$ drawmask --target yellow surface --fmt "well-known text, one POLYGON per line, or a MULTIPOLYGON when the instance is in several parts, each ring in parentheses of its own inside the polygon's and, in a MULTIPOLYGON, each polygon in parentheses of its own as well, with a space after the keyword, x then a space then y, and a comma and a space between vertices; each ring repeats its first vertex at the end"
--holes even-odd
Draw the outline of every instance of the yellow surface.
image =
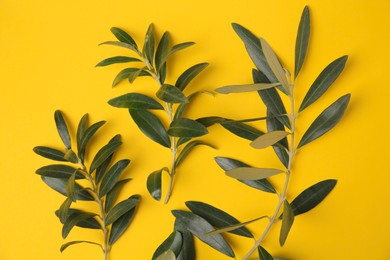
MULTIPOLYGON (((38 168, 51 162, 34 154, 31 149, 37 145, 62 146, 54 125, 53 115, 55 108, 64 111, 74 133, 78 121, 86 111, 91 115, 91 121, 107 120, 95 148, 116 133, 122 134, 124 142, 118 157, 134 160, 125 175, 134 179, 123 192, 124 197, 135 193, 142 194, 143 200, 133 224, 113 248, 112 260, 129 259, 150 259, 155 249, 169 234, 173 227, 172 209, 184 209, 186 200, 200 200, 224 209, 243 221, 265 214, 270 214, 276 203, 273 197, 245 186, 225 176, 212 158, 216 156, 230 156, 259 167, 278 167, 279 163, 270 149, 259 151, 250 148, 247 141, 237 138, 217 126, 210 129, 211 134, 201 139, 216 145, 218 150, 202 147, 198 148, 179 170, 172 199, 168 205, 153 201, 147 193, 145 186, 147 174, 170 163, 169 151, 154 143, 140 133, 126 111, 113 108, 107 104, 107 99, 132 90, 156 92, 156 83, 145 79, 137 80, 134 86, 125 83, 113 89, 109 86, 122 65, 105 68, 93 68, 97 62, 112 55, 125 54, 125 50, 107 46, 97 47, 98 43, 114 39, 109 30, 113 25, 126 29, 141 45, 148 23, 154 22, 159 38, 165 30, 170 30, 174 42, 195 41, 196 45, 178 54, 171 60, 168 81, 172 84, 181 71, 195 63, 207 61, 212 64, 187 90, 213 89, 228 84, 242 84, 251 82, 251 63, 242 43, 231 28, 231 22, 240 23, 268 41, 288 68, 293 69, 295 37, 301 12, 306 3, 311 7, 312 33, 307 57, 296 86, 296 96, 299 103, 310 85, 323 68, 336 58, 348 53, 349 59, 343 74, 322 98, 299 117, 297 133, 300 137, 310 123, 326 106, 345 93, 352 93, 351 103, 341 123, 327 135, 304 148, 296 157, 289 195, 292 199, 305 188, 323 179, 336 178, 339 182, 331 195, 313 211, 297 217, 286 244, 283 248, 278 246, 278 228, 274 228, 264 245, 275 255, 298 260, 361 259, 390 260, 388 235, 390 231, 390 209, 388 199, 390 195, 389 144, 390 51, 389 18, 390 4, 389 0, 300 1, 265 0, 219 1, 154 1, 52 1, 2 0, 0 6, 1 127, 0 132, 1 175, 0 260, 58 259, 103 259, 99 248, 87 245, 74 246, 61 254, 59 248, 63 242, 60 223, 53 213, 64 199, 46 186, 34 172, 38 168)), ((194 118, 209 115, 239 118, 262 116, 265 110, 257 95, 253 93, 232 96, 200 97, 192 106, 190 116, 194 118)), ((221 254, 197 241, 198 259, 228 259, 221 254)), ((66 241, 74 239, 101 240, 100 233, 74 229, 66 241)), ((239 239, 232 242, 239 258, 252 246, 252 240, 239 239)), ((259 236, 264 225, 260 223, 249 227, 259 236)))

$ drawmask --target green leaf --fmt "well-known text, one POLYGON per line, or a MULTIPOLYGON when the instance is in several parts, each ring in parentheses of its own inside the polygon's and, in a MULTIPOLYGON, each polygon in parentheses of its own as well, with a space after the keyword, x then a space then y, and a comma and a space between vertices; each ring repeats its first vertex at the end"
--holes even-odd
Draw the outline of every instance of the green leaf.
MULTIPOLYGON (((263 216, 252 220, 241 223, 238 223, 220 228, 206 234, 207 235, 219 234, 225 232, 229 232, 233 233, 238 230, 245 228, 246 230, 245 226, 252 223, 262 219, 267 218, 267 216, 263 216)), ((251 234, 250 238, 252 238, 254 236, 251 234)), ((249 230, 248 231, 249 233, 249 230)))
POLYGON ((68 180, 65 189, 66 187, 66 193, 68 197, 71 201, 76 202, 76 198, 75 183, 75 179, 77 171, 77 169, 71 176, 68 180))
POLYGON ((164 170, 168 172, 169 172, 168 168, 165 167, 153 172, 148 176, 147 181, 147 187, 148 191, 153 198, 158 201, 162 200, 161 199, 162 191, 162 182, 161 184, 162 177, 162 173, 164 170))
POLYGON ((338 181, 333 179, 329 179, 317 183, 306 189, 293 200, 291 204, 291 208, 292 208, 295 216, 302 214, 314 208, 332 191, 338 181))
MULTIPOLYGON (((53 164, 54 165, 50 165, 42 167, 37 170, 36 171, 37 174, 48 177, 57 178, 69 179, 72 175, 77 169, 67 165, 53 164)), ((78 172, 76 176, 76 179, 80 179, 85 177, 80 173, 78 172)))
POLYGON ((180 232, 182 236, 182 247, 181 247, 179 255, 177 255, 177 260, 195 260, 196 256, 196 254, 193 235, 188 231, 186 226, 183 223, 176 219, 174 225, 174 230, 180 232))
POLYGON ((261 246, 258 247, 259 258, 262 260, 274 260, 274 259, 271 254, 270 254, 261 246))
POLYGON ((168 58, 169 57, 178 51, 182 50, 191 46, 195 44, 194 42, 186 42, 178 44, 177 44, 173 46, 170 50, 168 54, 168 58))
POLYGON ((77 147, 78 151, 82 150, 80 148, 82 141, 82 139, 88 126, 88 114, 84 114, 82 118, 80 120, 78 126, 76 135, 77 147))
POLYGON ((326 67, 320 74, 313 83, 303 100, 298 112, 303 111, 307 107, 317 100, 318 98, 322 96, 335 80, 336 80, 343 70, 347 61, 348 57, 349 56, 345 55, 335 60, 326 67))
POLYGON ((58 211, 58 216, 60 220, 61 223, 64 223, 69 215, 69 210, 71 205, 73 201, 69 198, 66 198, 66 199, 61 205, 58 211))
POLYGON ((65 153, 64 158, 65 159, 69 162, 77 164, 79 161, 78 157, 77 156, 73 150, 70 149, 65 153))
MULTIPOLYGON (((42 180, 51 188, 63 195, 67 197, 66 190, 66 184, 68 180, 69 179, 63 178, 57 178, 42 176, 42 180)), ((94 199, 90 193, 81 186, 76 183, 75 185, 76 197, 77 200, 92 201, 94 201, 94 199)))
MULTIPOLYGON (((91 216, 91 217, 81 221, 76 224, 76 226, 89 229, 102 229, 101 225, 100 224, 95 218, 95 216, 91 216)), ((60 216, 60 210, 57 210, 55 213, 58 218, 59 218, 61 223, 64 224, 65 222, 69 217, 70 216, 76 213, 77 214, 81 213, 84 211, 80 210, 69 208, 67 212, 67 216, 62 220, 60 216)))
POLYGON ((232 85, 226 86, 219 88, 215 89, 215 91, 222 94, 239 93, 252 92, 267 89, 272 88, 276 86, 280 85, 280 83, 253 83, 255 84, 237 85, 232 85))
POLYGON ((191 67, 182 73, 177 80, 175 84, 176 87, 182 91, 183 91, 190 82, 201 72, 210 64, 208 63, 200 63, 191 67))
POLYGON ((305 7, 301 16, 301 18, 299 26, 296 40, 295 51, 295 76, 293 77, 297 78, 297 77, 304 62, 304 61, 306 54, 308 45, 310 33, 310 14, 308 6, 305 6, 305 7))
POLYGON ((33 151, 37 154, 41 156, 52 160, 61 161, 66 161, 64 158, 65 154, 62 152, 58 150, 43 146, 37 146, 33 148, 33 151))
POLYGON ((130 35, 121 29, 116 27, 112 27, 111 30, 111 31, 120 42, 122 42, 127 43, 132 45, 136 48, 137 48, 137 44, 136 43, 130 35))
POLYGON ((168 134, 172 136, 179 137, 198 137, 207 134, 208 132, 207 128, 198 122, 194 120, 186 118, 179 118, 171 122, 168 130, 168 134))
POLYGON ((155 259, 157 260, 176 260, 176 257, 173 251, 172 250, 168 250, 164 252, 155 259))
POLYGON ((268 168, 261 168, 243 167, 239 167, 231 170, 226 171, 226 175, 240 180, 257 180, 267 178, 277 174, 283 173, 284 171, 278 169, 268 168))
POLYGON ((66 220, 63 226, 62 231, 62 237, 65 239, 74 226, 80 222, 89 218, 90 218, 97 215, 96 214, 87 212, 77 211, 69 216, 66 220))
POLYGON ((155 67, 158 72, 161 68, 163 64, 164 65, 167 59, 169 51, 170 39, 169 33, 167 32, 165 32, 161 38, 156 51, 155 62, 155 67))
POLYGON ((102 45, 109 45, 125 48, 133 51, 137 53, 138 53, 138 49, 133 45, 125 42, 111 41, 105 41, 107 42, 100 43, 99 46, 102 45))
POLYGON ((168 134, 166 130, 161 122, 155 115, 150 112, 146 110, 129 110, 130 114, 134 121, 142 132, 151 139, 165 147, 170 148, 171 144, 168 134))
POLYGON ((120 237, 123 234, 130 224, 135 215, 140 198, 140 196, 138 195, 134 195, 129 198, 138 201, 136 202, 136 206, 131 209, 116 220, 112 225, 109 240, 109 245, 113 245, 120 237))
POLYGON ((214 125, 215 124, 220 124, 224 122, 228 121, 228 119, 222 117, 214 116, 207 116, 209 117, 204 117, 196 119, 196 121, 200 123, 206 127, 209 127, 214 125))
MULTIPOLYGON (((276 193, 276 191, 270 182, 266 179, 262 179, 258 180, 237 180, 247 185, 256 189, 271 193, 276 193)), ((238 160, 224 157, 215 157, 215 160, 220 167, 224 170, 227 171, 240 167, 250 167, 250 166, 238 160)))
POLYGON ((193 213, 180 210, 173 210, 172 212, 175 217, 186 226, 188 231, 189 231, 194 235, 207 244, 220 252, 230 257, 234 258, 235 254, 230 246, 223 237, 219 234, 214 235, 210 236, 203 235, 214 230, 213 226, 201 217, 193 213))
POLYGON ((260 40, 248 30, 239 24, 233 23, 232 26, 235 31, 244 43, 247 51, 249 55, 253 62, 260 71, 262 71, 270 82, 274 82, 277 80, 276 79, 267 62, 262 49, 261 47, 260 40))
POLYGON ((107 226, 113 223, 123 215, 128 212, 132 209, 138 204, 139 200, 139 198, 131 197, 127 199, 123 201, 122 201, 113 207, 108 213, 106 219, 105 225, 107 226))
POLYGON ((115 163, 110 169, 104 176, 101 183, 99 190, 99 197, 101 198, 106 195, 109 191, 111 191, 114 186, 119 178, 121 174, 124 170, 129 164, 131 160, 125 159, 124 159, 115 163))
POLYGON ((56 110, 55 113, 55 121, 57 129, 58 132, 66 148, 69 149, 71 148, 71 143, 68 129, 64 118, 61 111, 60 110, 56 110))
POLYGON ((167 84, 163 84, 159 89, 156 94, 157 97, 166 102, 171 103, 184 103, 188 102, 188 100, 185 96, 181 91, 181 90, 176 87, 172 85, 167 84))
POLYGON ((147 32, 145 36, 144 44, 142 52, 143 55, 148 61, 152 66, 153 62, 155 45, 155 40, 154 35, 153 24, 150 24, 148 28, 147 32))
MULTIPOLYGON (((111 163, 114 154, 112 154, 98 167, 97 168, 95 174, 95 183, 99 184, 102 179, 106 173, 106 172, 108 168, 111 163)), ((118 134, 117 133, 109 142, 109 143, 120 142, 121 140, 121 136, 118 134)))
POLYGON ((74 241, 68 242, 62 245, 60 249, 61 253, 68 248, 68 247, 76 244, 85 243, 96 245, 102 248, 103 249, 102 245, 98 243, 88 241, 84 241, 78 240, 76 241, 74 241))
POLYGON ((177 168, 180 164, 196 146, 201 145, 209 146, 210 147, 216 149, 216 148, 211 145, 201 141, 196 140, 187 144, 183 149, 179 155, 176 160, 176 166, 177 168))
POLYGON ((236 121, 228 121, 220 124, 222 126, 229 131, 234 134, 240 137, 251 141, 257 138, 263 134, 265 134, 263 132, 249 125, 236 121))
MULTIPOLYGON (((288 143, 287 138, 283 138, 285 139, 280 140, 277 144, 273 146, 274 151, 284 166, 284 167, 288 168, 289 159, 289 155, 286 149, 288 149, 288 143)), ((269 111, 271 110, 267 109, 267 117, 268 117, 266 121, 267 126, 267 130, 270 132, 275 131, 285 131, 285 127, 284 126, 277 118, 273 117, 273 114, 269 111)))
POLYGON ((165 252, 169 250, 173 252, 175 256, 178 256, 183 243, 182 234, 178 231, 173 231, 165 241, 157 248, 152 257, 152 260, 155 260, 165 252))
POLYGON ((81 138, 80 139, 80 145, 78 145, 78 155, 79 157, 83 162, 85 154, 85 150, 91 139, 97 131, 98 130, 104 125, 106 121, 100 121, 96 123, 95 123, 86 129, 84 133, 81 135, 80 133, 81 138))
MULTIPOLYGON (((238 220, 229 214, 215 207, 208 204, 202 202, 192 201, 187 201, 185 204, 193 213, 201 217, 206 220, 213 226, 217 228, 222 228, 240 223, 238 220)), ((240 227, 233 230, 229 230, 229 232, 237 235, 246 237, 253 238, 252 233, 245 227, 240 227)))
POLYGON ((136 58, 124 56, 115 56, 103 60, 96 65, 96 67, 106 66, 114 64, 122 63, 135 62, 140 62, 142 61, 136 58))
POLYGON ((122 81, 131 77, 135 78, 134 77, 134 73, 137 77, 142 76, 150 76, 149 72, 143 69, 142 68, 141 72, 139 68, 126 68, 119 72, 117 76, 115 78, 112 84, 112 87, 114 87, 117 85, 122 81))
POLYGON ((282 224, 279 238, 279 242, 282 247, 284 245, 290 230, 293 224, 294 220, 294 215, 293 210, 289 203, 288 204, 287 200, 284 200, 284 207, 282 220, 282 224))
POLYGON ((289 135, 289 133, 284 131, 274 131, 263 134, 251 142, 250 145, 254 148, 258 149, 262 149, 270 146, 275 144, 289 135))
POLYGON ((115 142, 110 142, 101 148, 94 157, 90 167, 90 171, 91 173, 95 170, 112 154, 113 154, 122 143, 122 142, 117 141, 115 142))
POLYGON ((299 148, 306 144, 307 144, 314 140, 318 138, 330 130, 339 122, 345 111, 347 107, 350 100, 351 94, 347 94, 341 97, 322 112, 314 121, 310 126, 303 136, 299 143, 297 148, 299 148))
POLYGON ((117 196, 117 195, 122 187, 127 183, 133 179, 129 178, 126 178, 128 179, 124 179, 117 182, 111 190, 107 193, 105 201, 105 210, 108 211, 112 208, 112 206, 114 203, 117 196))

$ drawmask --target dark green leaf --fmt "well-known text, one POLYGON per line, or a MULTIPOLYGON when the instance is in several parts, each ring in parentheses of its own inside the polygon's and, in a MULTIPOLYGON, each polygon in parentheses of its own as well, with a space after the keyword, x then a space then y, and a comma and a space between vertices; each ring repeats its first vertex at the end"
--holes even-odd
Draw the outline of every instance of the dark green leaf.
POLYGON ((68 247, 76 244, 85 243, 96 245, 102 248, 103 249, 102 245, 98 243, 87 241, 70 241, 72 242, 68 242, 62 245, 60 249, 61 253, 68 248, 68 247))
POLYGON ((183 144, 186 143, 192 139, 193 138, 184 137, 182 137, 178 139, 177 144, 178 147, 183 144))
POLYGON ((228 232, 232 232, 233 234, 233 231, 243 228, 245 228, 245 226, 250 224, 252 223, 268 217, 269 216, 263 216, 256 218, 242 223, 238 223, 228 226, 226 226, 222 228, 220 228, 206 234, 207 235, 219 234, 221 233, 228 232))
POLYGON ((58 211, 58 216, 60 220, 61 223, 64 223, 69 215, 69 210, 72 203, 72 200, 70 198, 66 198, 66 199, 61 205, 58 211))
POLYGON ((330 130, 339 122, 345 111, 347 107, 350 100, 350 94, 347 94, 341 97, 322 112, 314 121, 310 126, 303 136, 299 143, 297 148, 299 148, 306 144, 307 144, 321 136, 330 130))
POLYGON ((150 75, 146 70, 138 71, 141 69, 137 68, 126 68, 119 72, 117 76, 115 78, 112 84, 112 87, 114 87, 118 84, 123 80, 128 79, 134 75, 135 74, 138 76, 150 76, 150 75))
POLYGON ((223 127, 232 133, 242 138, 253 141, 255 139, 264 134, 263 132, 249 125, 236 121, 229 121, 221 124, 223 127))
POLYGON ((204 142, 195 140, 187 144, 183 149, 179 155, 176 160, 176 167, 178 167, 182 161, 183 160, 187 157, 187 155, 191 152, 193 148, 199 145, 203 145, 208 146, 215 149, 213 146, 204 142))
MULTIPOLYGON (((256 189, 271 193, 276 193, 276 191, 270 182, 266 179, 262 179, 258 180, 237 180, 247 185, 256 189)), ((240 167, 250 167, 250 166, 238 160, 224 157, 215 157, 215 160, 220 167, 224 170, 227 171, 240 167)))
POLYGON ((133 179, 129 178, 126 178, 128 179, 124 179, 117 182, 111 190, 107 193, 105 201, 105 210, 108 211, 112 208, 112 206, 114 203, 117 196, 117 195, 122 187, 127 183, 133 179))
POLYGON ((62 152, 58 150, 43 146, 38 146, 33 148, 33 151, 37 154, 43 157, 54 160, 59 161, 66 161, 64 158, 65 154, 62 152))
POLYGON ((100 127, 104 125, 105 123, 105 121, 100 121, 96 123, 95 123, 86 129, 84 133, 81 137, 80 145, 78 147, 78 153, 79 157, 83 162, 85 154, 85 150, 87 146, 91 139, 100 127))
MULTIPOLYGON (((42 167, 37 170, 36 171, 37 174, 48 177, 57 178, 62 178, 67 179, 71 177, 71 175, 78 169, 73 168, 73 167, 66 165, 52 164, 54 165, 50 165, 42 167)), ((85 177, 80 173, 78 172, 76 176, 76 179, 80 179, 85 177)))
MULTIPOLYGON (((225 212, 208 204, 202 202, 192 201, 187 201, 185 204, 193 213, 201 217, 209 222, 213 226, 217 228, 222 228, 240 223, 236 218, 225 212)), ((230 233, 246 237, 253 238, 252 234, 246 227, 242 227, 237 229, 230 231, 230 233)))
POLYGON ((279 240, 280 245, 282 246, 284 245, 290 230, 293 224, 294 220, 294 215, 293 210, 287 200, 285 200, 284 203, 284 208, 283 212, 282 223, 279 240))
POLYGON ((152 260, 154 260, 159 256, 165 252, 169 250, 171 250, 173 251, 175 256, 178 256, 182 247, 183 240, 182 237, 181 233, 178 231, 173 231, 167 239, 157 248, 152 257, 152 260))
POLYGON ((173 46, 170 50, 168 54, 168 58, 169 57, 178 51, 182 50, 191 46, 195 44, 194 42, 183 42, 185 43, 181 43, 173 46))
MULTIPOLYGON (((288 149, 288 142, 286 137, 278 142, 278 144, 274 145, 273 148, 275 152, 279 159, 286 168, 288 168, 289 157, 288 152, 285 150, 288 149)), ((268 108, 267 111, 267 117, 268 117, 266 121, 267 125, 267 128, 269 132, 274 131, 285 131, 285 128, 283 124, 273 116, 273 115, 268 108)))
POLYGON ((208 236, 203 235, 214 230, 213 226, 204 219, 197 215, 190 212, 183 211, 179 210, 173 210, 172 212, 175 217, 186 226, 188 231, 189 231, 201 240, 210 246, 222 253, 230 257, 234 258, 235 254, 230 246, 223 237, 219 234, 208 236))
POLYGON ((259 246, 258 249, 259 256, 260 260, 274 260, 274 259, 271 254, 270 254, 261 246, 259 246))
POLYGON ((110 142, 104 146, 98 151, 93 160, 90 167, 90 172, 92 173, 97 168, 112 154, 113 154, 122 143, 123 142, 110 142))
POLYGON ((163 84, 159 89, 156 94, 157 97, 166 102, 173 103, 184 103, 188 102, 188 100, 185 96, 181 91, 181 90, 176 87, 172 85, 167 84, 163 84))
POLYGON ((114 64, 122 63, 135 62, 140 62, 142 61, 136 58, 124 56, 114 56, 116 57, 111 57, 103 60, 96 65, 96 67, 106 66, 114 64))
POLYGON ((347 61, 348 57, 349 56, 345 55, 335 60, 326 67, 320 74, 316 79, 305 96, 299 109, 299 112, 303 111, 307 107, 317 100, 331 85, 339 76, 343 70, 347 61))
POLYGON ((240 180, 257 180, 267 178, 277 174, 279 174, 283 172, 282 170, 271 168, 263 168, 243 167, 239 167, 231 170, 226 171, 226 175, 240 180))
POLYGON ((111 30, 111 31, 120 42, 122 42, 127 43, 132 45, 136 48, 137 48, 137 44, 136 43, 130 35, 121 29, 116 27, 112 27, 111 30))
MULTIPOLYGON (((56 178, 41 176, 42 180, 50 187, 61 194, 65 196, 66 196, 66 184, 68 179, 66 178, 56 178)), ((76 183, 75 185, 76 197, 77 200, 92 201, 94 201, 94 199, 89 192, 82 187, 76 183)))
POLYGON ((159 80, 162 85, 165 81, 166 77, 166 67, 167 67, 166 63, 164 63, 161 68, 159 72, 159 80))
POLYGON ((123 215, 128 212, 132 209, 138 204, 139 200, 139 198, 131 197, 121 202, 120 202, 111 209, 108 213, 106 219, 105 225, 107 226, 113 223, 123 215))
MULTIPOLYGON (((97 184, 100 183, 101 180, 105 174, 108 168, 111 163, 114 154, 112 154, 98 167, 97 168, 95 174, 95 181, 97 184)), ((121 141, 121 136, 118 134, 117 133, 108 143, 119 142, 121 141)))
POLYGON ((154 35, 153 24, 150 24, 148 28, 147 32, 145 36, 144 44, 142 52, 143 55, 148 61, 152 66, 153 62, 155 45, 155 40, 154 35))
POLYGON ((196 256, 196 254, 193 235, 188 231, 186 226, 181 222, 176 219, 174 225, 174 230, 175 230, 180 232, 182 236, 182 247, 181 247, 179 255, 177 256, 177 260, 195 260, 196 256))
POLYGON ((137 48, 133 45, 125 42, 111 41, 107 41, 99 44, 100 45, 111 45, 124 48, 129 49, 137 53, 138 53, 138 52, 137 48))
MULTIPOLYGON (((115 243, 125 231, 127 229, 135 215, 137 209, 137 205, 136 206, 131 209, 116 220, 112 225, 109 240, 109 245, 111 245, 115 243)), ((140 199, 140 195, 134 195, 129 198, 136 200, 138 205, 140 199)))
POLYGON ((64 157, 67 161, 73 163, 77 164, 79 161, 78 157, 77 156, 73 150, 69 149, 65 154, 64 157))
POLYGON ((295 76, 293 77, 297 78, 297 77, 304 62, 304 61, 306 54, 308 45, 310 33, 310 14, 308 6, 305 6, 305 7, 301 16, 301 18, 299 26, 296 40, 295 51, 295 76))
POLYGON ((134 121, 142 132, 151 139, 165 147, 170 148, 171 144, 168 134, 166 130, 161 122, 155 115, 150 112, 146 110, 129 110, 130 114, 134 121))
POLYGON ((336 184, 338 180, 331 179, 325 180, 317 183, 313 185, 305 190, 292 201, 291 206, 293 210, 295 216, 302 214, 314 208, 332 191, 336 184))
POLYGON ((186 118, 179 118, 171 122, 168 130, 168 134, 172 136, 179 137, 198 137, 207 134, 208 132, 207 128, 205 127, 201 124, 194 120, 186 118))
MULTIPOLYGON (((95 218, 95 216, 91 216, 91 217, 81 221, 76 224, 76 226, 84 228, 93 229, 100 229, 102 228, 100 224, 95 218)), ((82 213, 83 211, 75 209, 69 208, 67 212, 67 216, 62 220, 61 221, 60 215, 60 211, 58 210, 55 212, 56 216, 60 218, 61 223, 64 224, 67 218, 72 215, 76 213, 77 214, 82 213)))
POLYGON ((147 181, 147 187, 148 191, 153 198, 158 201, 162 200, 161 199, 162 191, 162 186, 161 182, 162 178, 162 173, 164 170, 168 172, 169 170, 165 167, 161 169, 153 172, 148 176, 147 181))
POLYGON ((124 170, 129 164, 130 160, 125 159, 117 162, 116 162, 104 176, 101 183, 99 190, 99 194, 100 198, 104 196, 113 188, 121 174, 124 170))
POLYGON ((65 239, 68 235, 72 228, 80 222, 84 220, 88 219, 94 216, 96 216, 96 214, 87 212, 86 212, 79 211, 75 212, 68 217, 65 222, 62 229, 62 237, 65 239))
POLYGON ((65 190, 66 188, 66 193, 69 199, 74 202, 76 201, 76 197, 75 182, 76 172, 74 172, 68 180, 66 184, 65 190))
POLYGON ((200 123, 206 127, 209 127, 214 125, 215 124, 220 124, 228 120, 228 119, 216 116, 208 116, 210 117, 205 117, 196 119, 196 121, 200 123))
POLYGON ((201 72, 210 64, 208 63, 199 63, 201 64, 197 64, 191 67, 182 73, 177 80, 175 86, 182 91, 183 91, 190 82, 201 72))
POLYGON ((77 147, 78 151, 82 150, 80 149, 82 141, 82 139, 88 126, 88 114, 84 114, 82 118, 80 120, 78 126, 76 135, 77 143, 77 147))
POLYGON ((66 123, 66 122, 60 110, 56 110, 55 113, 55 121, 57 129, 58 132, 66 148, 69 149, 71 148, 71 143, 68 129, 66 123))
POLYGON ((158 72, 162 66, 166 61, 168 56, 170 41, 170 37, 168 32, 165 32, 161 38, 156 51, 155 62, 155 68, 158 72))

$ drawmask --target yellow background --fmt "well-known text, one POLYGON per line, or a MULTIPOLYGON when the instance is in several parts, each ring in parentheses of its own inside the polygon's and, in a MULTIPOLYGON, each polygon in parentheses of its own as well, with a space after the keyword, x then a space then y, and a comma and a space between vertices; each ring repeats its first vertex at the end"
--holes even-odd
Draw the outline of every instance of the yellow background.
MULTIPOLYGON (((34 172, 38 168, 51 162, 32 153, 33 146, 44 145, 60 148, 61 142, 56 132, 53 117, 56 108, 64 111, 73 133, 81 116, 88 111, 92 122, 108 120, 91 149, 96 149, 116 133, 122 134, 124 143, 117 158, 129 158, 133 161, 125 176, 135 178, 122 193, 124 197, 137 193, 142 195, 142 203, 132 224, 123 237, 113 246, 112 259, 150 259, 154 251, 173 229, 172 209, 184 209, 186 200, 201 200, 225 210, 243 221, 272 212, 277 200, 272 196, 253 189, 225 176, 212 158, 216 156, 229 156, 259 167, 280 167, 271 149, 255 150, 250 148, 247 141, 237 138, 218 126, 211 128, 210 135, 200 138, 217 146, 218 150, 202 147, 197 148, 179 170, 172 199, 168 205, 156 202, 147 193, 145 185, 148 173, 170 164, 170 151, 151 141, 138 130, 126 111, 110 107, 107 103, 108 99, 130 91, 144 91, 153 94, 157 89, 155 83, 147 79, 138 79, 132 87, 126 82, 113 89, 110 84, 122 65, 103 68, 93 66, 104 58, 127 53, 124 49, 107 46, 98 47, 98 43, 115 39, 109 30, 113 25, 129 31, 140 45, 148 25, 153 21, 159 38, 166 29, 170 31, 174 42, 195 41, 197 45, 179 53, 170 61, 168 82, 172 83, 183 70, 198 62, 211 62, 209 68, 188 88, 188 92, 203 89, 212 90, 223 85, 250 83, 253 66, 242 43, 231 27, 231 22, 237 22, 266 39, 278 54, 287 68, 293 69, 295 37, 302 9, 306 3, 311 9, 312 31, 308 54, 296 86, 296 96, 299 103, 311 84, 324 67, 338 57, 348 53, 349 59, 344 72, 327 93, 299 117, 297 133, 299 137, 319 113, 332 102, 345 93, 352 93, 351 103, 341 123, 327 135, 305 147, 297 156, 288 195, 290 200, 307 187, 323 179, 338 178, 337 186, 327 199, 311 212, 297 217, 286 244, 282 249, 278 245, 278 224, 263 244, 272 254, 300 260, 358 259, 390 260, 389 239, 390 225, 389 114, 390 82, 389 78, 390 60, 390 4, 389 0, 300 1, 231 0, 223 1, 154 1, 84 1, 2 0, 0 4, 0 54, 1 82, 0 173, 1 179, 0 260, 46 259, 103 259, 98 247, 87 245, 74 246, 61 254, 61 226, 54 213, 64 198, 47 187, 34 172)), ((193 118, 210 115, 242 118, 262 116, 266 111, 256 93, 229 96, 199 97, 192 105, 189 116, 193 118)), ((197 241, 198 259, 228 259, 220 253, 197 241)), ((101 233, 74 229, 66 241, 74 239, 101 241, 101 233)), ((240 258, 252 245, 252 241, 241 237, 232 244, 240 258)), ((258 237, 265 225, 261 222, 249 227, 258 237)), ((275 178, 274 182, 279 189, 281 179, 275 178)))

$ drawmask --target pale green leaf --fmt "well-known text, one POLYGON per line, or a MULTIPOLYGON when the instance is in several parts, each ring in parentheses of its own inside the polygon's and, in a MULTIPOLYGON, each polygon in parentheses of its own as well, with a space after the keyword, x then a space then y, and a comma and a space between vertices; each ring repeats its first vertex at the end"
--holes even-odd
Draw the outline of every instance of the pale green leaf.
POLYGON ((215 91, 222 94, 239 93, 252 92, 267 89, 272 88, 276 86, 280 85, 280 83, 253 83, 255 84, 237 85, 232 85, 226 86, 219 88, 215 89, 215 91))
POLYGON ((283 173, 284 171, 278 169, 268 168, 261 168, 243 167, 239 167, 226 171, 226 175, 240 180, 257 180, 267 178, 277 174, 283 173))
POLYGON ((274 131, 263 134, 251 142, 250 145, 254 148, 258 149, 262 149, 270 146, 275 144, 289 135, 289 133, 284 131, 274 131))

